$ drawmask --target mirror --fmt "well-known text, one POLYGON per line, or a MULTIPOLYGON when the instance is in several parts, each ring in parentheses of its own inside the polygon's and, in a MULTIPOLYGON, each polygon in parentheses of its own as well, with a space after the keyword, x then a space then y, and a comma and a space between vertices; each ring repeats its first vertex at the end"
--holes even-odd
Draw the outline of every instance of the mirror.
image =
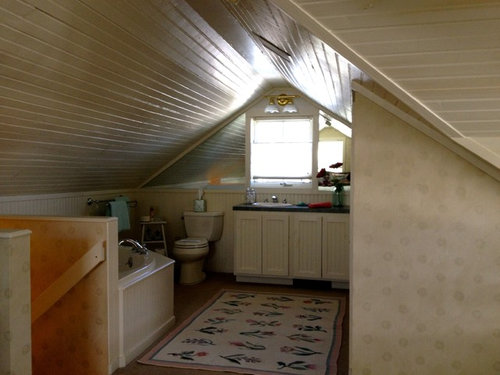
POLYGON ((319 190, 333 190, 335 185, 339 184, 342 181, 343 186, 349 185, 351 154, 351 129, 344 124, 334 119, 329 118, 326 114, 320 113, 318 151, 318 186, 319 190))

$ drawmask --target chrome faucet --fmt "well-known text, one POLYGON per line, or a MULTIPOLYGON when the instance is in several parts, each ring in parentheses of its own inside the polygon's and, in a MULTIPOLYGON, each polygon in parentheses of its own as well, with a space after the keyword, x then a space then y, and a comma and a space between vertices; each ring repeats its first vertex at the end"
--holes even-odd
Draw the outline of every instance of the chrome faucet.
POLYGON ((273 203, 278 203, 278 197, 275 195, 274 194, 271 198, 273 203))
POLYGON ((148 250, 145 246, 141 245, 138 241, 131 239, 123 239, 125 240, 121 240, 118 245, 121 246, 125 245, 126 246, 128 244, 132 246, 133 250, 141 254, 148 254, 148 250))

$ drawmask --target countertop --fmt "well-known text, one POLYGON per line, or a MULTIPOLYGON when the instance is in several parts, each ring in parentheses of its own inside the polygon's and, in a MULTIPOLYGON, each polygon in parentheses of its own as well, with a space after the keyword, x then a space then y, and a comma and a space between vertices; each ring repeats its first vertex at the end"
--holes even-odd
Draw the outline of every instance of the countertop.
POLYGON ((284 207, 282 206, 275 207, 263 206, 257 206, 250 204, 243 203, 238 205, 233 206, 233 211, 262 211, 285 212, 292 212, 331 213, 342 213, 349 214, 350 210, 349 206, 336 207, 326 208, 310 208, 307 206, 301 206, 293 205, 284 207))

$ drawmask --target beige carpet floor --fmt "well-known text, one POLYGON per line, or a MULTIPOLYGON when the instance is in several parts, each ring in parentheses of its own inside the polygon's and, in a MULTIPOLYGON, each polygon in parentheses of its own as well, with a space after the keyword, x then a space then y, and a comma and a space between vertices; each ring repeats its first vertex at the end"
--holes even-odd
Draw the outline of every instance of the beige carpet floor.
MULTIPOLYGON (((328 284, 302 281, 293 286, 283 286, 262 284, 246 283, 237 283, 233 275, 227 274, 208 274, 207 279, 202 283, 195 286, 186 286, 175 284, 175 292, 174 290, 176 325, 171 329, 174 329, 211 298, 216 293, 222 289, 232 289, 267 292, 282 292, 291 291, 298 293, 314 296, 342 296, 347 299, 346 314, 343 321, 342 334, 342 342, 338 362, 338 375, 348 375, 348 367, 349 307, 348 291, 328 288, 328 284)), ((123 368, 116 370, 112 375, 189 375, 193 374, 193 370, 161 367, 139 364, 134 360, 130 364, 123 368)), ((205 375, 228 375, 232 373, 228 372, 221 372, 197 370, 195 373, 205 375)))

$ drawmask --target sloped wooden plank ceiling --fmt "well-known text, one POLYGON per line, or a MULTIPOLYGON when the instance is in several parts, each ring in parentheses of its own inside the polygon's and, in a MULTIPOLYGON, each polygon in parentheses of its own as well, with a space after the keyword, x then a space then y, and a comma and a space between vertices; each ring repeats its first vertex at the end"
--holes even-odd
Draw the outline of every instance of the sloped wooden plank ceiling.
POLYGON ((200 145, 190 152, 185 155, 164 171, 147 183, 144 187, 165 186, 173 186, 177 185, 186 186, 193 184, 192 186, 198 188, 202 183, 207 182, 217 185, 222 183, 227 184, 245 184, 245 141, 246 129, 245 116, 241 115, 200 145), (220 181, 222 176, 225 181, 220 181))
POLYGON ((273 0, 273 2, 298 22, 341 53, 349 60, 454 140, 482 157, 496 167, 500 168, 500 37, 500 2, 492 0, 410 1, 389 0, 385 1, 357 0, 273 0))
MULTIPOLYGON (((0 81, 0 195, 12 195, 131 188, 142 185, 194 144, 237 113, 247 103, 284 81, 318 103, 325 112, 348 123, 351 115, 351 79, 379 92, 381 87, 392 94, 385 96, 397 104, 401 102, 407 112, 421 119, 482 157, 498 169, 500 149, 500 65, 498 61, 500 46, 500 5, 499 1, 425 0, 419 2, 352 0, 142 0, 103 1, 99 0, 8 0, 0 3, 0 81), (269 50, 258 34, 291 56, 284 58, 269 50)), ((203 160, 209 150, 201 147, 190 160, 203 160)))
POLYGON ((331 48, 286 14, 282 10, 266 0, 243 0, 235 2, 225 1, 227 7, 253 37, 289 84, 296 88, 321 105, 330 113, 346 123, 350 123, 352 115, 351 88, 351 81, 355 79, 362 80, 362 72, 331 48), (285 52, 290 58, 284 58, 265 46, 269 44, 274 45, 280 50, 285 52), (261 39, 265 39, 264 44, 261 39))
POLYGON ((267 89, 261 76, 195 12, 183 1, 57 1, 13 0, 0 3, 1 51, 1 83, 0 174, 2 195, 46 193, 124 188, 138 186, 162 166, 228 116, 255 93, 267 89))

